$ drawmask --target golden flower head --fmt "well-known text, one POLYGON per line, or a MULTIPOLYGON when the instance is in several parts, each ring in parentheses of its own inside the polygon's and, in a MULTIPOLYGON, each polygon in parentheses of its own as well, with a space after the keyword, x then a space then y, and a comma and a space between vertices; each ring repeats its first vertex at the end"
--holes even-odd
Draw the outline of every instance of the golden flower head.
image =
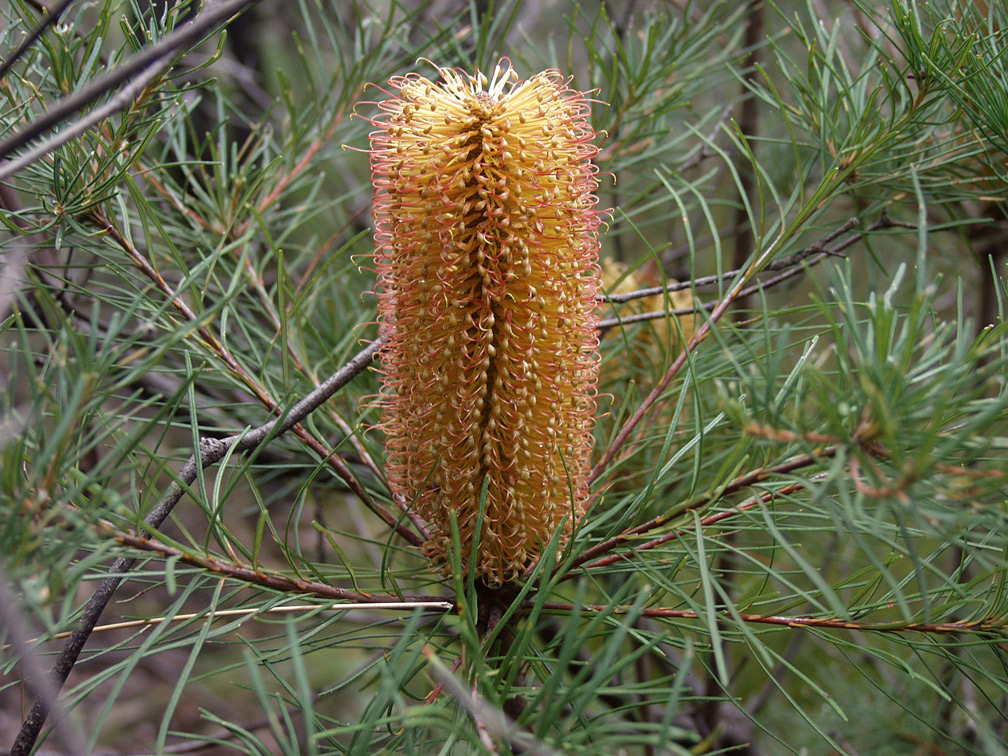
POLYGON ((414 74, 391 79, 395 93, 379 105, 370 151, 374 190, 375 238, 383 386, 379 401, 387 444, 388 476, 394 493, 430 524, 432 539, 425 547, 429 556, 444 567, 451 538, 450 513, 455 512, 466 569, 476 536, 475 572, 491 585, 512 580, 536 559, 560 526, 567 532, 585 504, 597 371, 596 295, 599 289, 597 184, 588 103, 557 71, 546 71, 522 82, 505 60, 490 78, 441 68, 438 83, 414 74))

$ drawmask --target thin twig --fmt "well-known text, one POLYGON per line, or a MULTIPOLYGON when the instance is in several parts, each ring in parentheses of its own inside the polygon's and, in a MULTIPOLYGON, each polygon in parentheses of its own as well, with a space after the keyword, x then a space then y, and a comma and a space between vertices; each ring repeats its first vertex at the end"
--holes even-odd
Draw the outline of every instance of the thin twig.
MULTIPOLYGON (((379 601, 377 597, 372 597, 367 602, 350 602, 326 605, 314 604, 284 604, 267 607, 256 607, 215 610, 212 616, 214 620, 225 618, 244 616, 250 618, 260 615, 271 614, 302 614, 319 610, 338 611, 348 611, 362 609, 372 610, 431 609, 452 610, 455 604, 442 600, 409 600, 379 601)), ((96 626, 91 633, 96 633, 152 627, 164 623, 186 622, 207 616, 204 612, 152 617, 109 623, 96 626)), ((28 639, 27 644, 36 644, 45 641, 62 640, 70 637, 71 632, 67 631, 28 639)), ((0 645, 0 651, 7 651, 13 647, 13 643, 0 645)))
MULTIPOLYGON (((792 483, 780 489, 763 493, 726 510, 721 511, 700 519, 700 527, 706 527, 772 501, 779 496, 791 495, 805 487, 803 483, 792 483)), ((670 541, 679 539, 692 533, 694 531, 676 530, 641 544, 634 544, 630 552, 618 552, 583 565, 582 570, 589 571, 610 565, 621 560, 629 560, 639 552, 654 549, 670 541)), ((572 577, 577 573, 570 573, 565 578, 572 577)))
MULTIPOLYGON (((446 685, 443 677, 425 698, 425 703, 429 705, 436 701, 446 685)), ((464 655, 459 655, 453 662, 450 668, 452 674, 456 673, 461 666, 464 660, 464 655)))
MULTIPOLYGON (((840 257, 843 251, 860 240, 868 233, 894 226, 906 227, 906 224, 897 223, 885 216, 861 233, 855 234, 830 248, 824 248, 824 244, 857 226, 857 218, 849 219, 843 226, 812 245, 791 256, 770 262, 760 273, 785 269, 780 275, 760 280, 742 290, 739 296, 748 296, 776 285, 805 272, 808 267, 814 266, 828 257, 840 257)), ((714 275, 683 282, 675 282, 663 287, 654 287, 612 295, 603 301, 620 303, 636 299, 710 285, 740 274, 742 270, 734 270, 718 276, 714 275)), ((600 320, 595 324, 600 330, 673 316, 689 315, 701 310, 712 310, 718 305, 719 299, 692 307, 684 307, 640 313, 600 320)))
MULTIPOLYGON (((719 284, 723 281, 732 279, 745 271, 741 268, 718 274, 700 277, 682 282, 672 282, 664 286, 651 287, 617 294, 597 296, 600 302, 618 304, 642 298, 719 284)), ((788 269, 815 255, 825 254, 836 256, 844 249, 860 239, 864 234, 858 234, 838 248, 826 249, 826 245, 857 227, 859 223, 858 218, 850 218, 843 225, 815 243, 792 255, 774 261, 767 265, 762 272, 788 269)), ((868 232, 888 227, 889 223, 882 225, 874 224, 865 231, 868 232)))

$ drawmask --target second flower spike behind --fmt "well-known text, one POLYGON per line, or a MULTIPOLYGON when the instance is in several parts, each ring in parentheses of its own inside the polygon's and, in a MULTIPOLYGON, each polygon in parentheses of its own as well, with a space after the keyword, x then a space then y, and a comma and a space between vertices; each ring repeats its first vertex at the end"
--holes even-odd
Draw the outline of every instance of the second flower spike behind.
POLYGON ((447 570, 453 512, 461 535, 462 564, 491 586, 512 580, 537 558, 560 527, 568 532, 586 502, 598 365, 595 323, 599 285, 597 184, 588 103, 557 71, 546 71, 521 82, 505 60, 490 78, 439 68, 439 82, 415 75, 393 78, 391 97, 380 104, 371 139, 378 301, 383 385, 380 402, 390 485, 431 527, 427 555, 447 570))

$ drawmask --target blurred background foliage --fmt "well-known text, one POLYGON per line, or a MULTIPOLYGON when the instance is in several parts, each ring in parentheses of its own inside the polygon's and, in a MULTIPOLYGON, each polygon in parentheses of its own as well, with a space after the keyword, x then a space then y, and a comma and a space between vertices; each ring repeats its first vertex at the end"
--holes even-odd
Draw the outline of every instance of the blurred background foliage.
POLYGON ((6 1, 0 31, 0 253, 0 570, 0 747, 12 753, 472 754, 1008 754, 1008 527, 1004 296, 1008 114, 1005 4, 976 0, 751 2, 458 0, 366 2, 68 2, 6 1), (366 120, 390 76, 437 65, 489 70, 505 55, 522 76, 556 66, 592 96, 603 206, 612 212, 603 240, 608 300, 600 305, 602 362, 592 507, 561 554, 536 565, 521 583, 492 592, 461 573, 445 581, 419 557, 420 530, 386 489, 366 343, 375 337, 366 120))

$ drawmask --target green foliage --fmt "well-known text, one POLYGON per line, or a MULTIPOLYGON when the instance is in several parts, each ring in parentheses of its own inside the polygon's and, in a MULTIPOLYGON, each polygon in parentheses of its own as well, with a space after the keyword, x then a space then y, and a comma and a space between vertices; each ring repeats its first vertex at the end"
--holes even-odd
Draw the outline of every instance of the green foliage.
MULTIPOLYGON (((682 3, 372 2, 252 5, 223 32, 216 23, 131 78, 78 103, 87 87, 203 17, 202 6, 106 2, 73 5, 14 61, 0 82, 0 152, 9 161, 44 143, 46 153, 3 176, 0 251, 0 568, 16 604, 0 608, 2 737, 13 742, 24 696, 53 709, 42 747, 136 753, 371 754, 1008 753, 1008 338, 1002 309, 1008 119, 1005 4, 965 2, 682 3), (461 571, 464 543, 456 543, 451 579, 427 569, 420 526, 388 491, 372 401, 378 381, 361 346, 375 337, 366 123, 390 76, 440 65, 490 69, 506 54, 523 77, 555 65, 594 94, 602 205, 613 209, 603 245, 642 287, 686 281, 690 315, 675 318, 682 301, 648 292, 605 303, 592 507, 521 582, 492 591, 461 571), (127 574, 108 607, 99 601, 84 655, 58 701, 25 670, 53 665, 109 569, 127 574), (78 105, 55 130, 34 127, 66 102, 78 105)), ((7 59, 41 19, 31 3, 14 0, 1 8, 0 57, 7 59)))

